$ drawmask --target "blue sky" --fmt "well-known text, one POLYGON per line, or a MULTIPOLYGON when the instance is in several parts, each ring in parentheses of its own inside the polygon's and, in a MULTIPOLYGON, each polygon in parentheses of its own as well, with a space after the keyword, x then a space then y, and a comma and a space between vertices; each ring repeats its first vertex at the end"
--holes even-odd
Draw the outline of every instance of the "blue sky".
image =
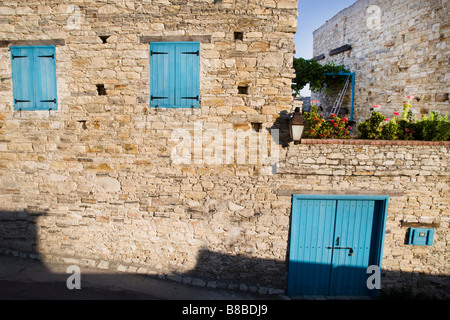
MULTIPOLYGON (((355 3, 358 0, 299 0, 298 11, 298 21, 297 32, 294 37, 296 45, 296 53, 294 56, 297 58, 301 57, 307 59, 311 59, 313 56, 313 31, 317 29, 339 12, 344 9, 355 3)), ((301 96, 310 96, 310 92, 307 85, 301 92, 301 96)))
POLYGON ((301 57, 307 59, 313 58, 313 31, 323 25, 326 21, 330 19, 336 14, 356 2, 356 0, 299 0, 298 11, 298 30, 294 38, 296 43, 297 51, 295 57, 301 57))

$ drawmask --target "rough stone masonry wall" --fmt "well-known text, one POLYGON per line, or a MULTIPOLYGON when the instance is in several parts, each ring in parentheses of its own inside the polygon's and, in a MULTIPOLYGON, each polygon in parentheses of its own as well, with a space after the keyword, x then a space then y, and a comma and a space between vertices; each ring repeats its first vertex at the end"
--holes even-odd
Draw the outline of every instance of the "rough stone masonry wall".
POLYGON ((386 292, 392 288, 409 288, 413 291, 442 297, 449 295, 450 279, 449 252, 448 248, 450 239, 449 226, 450 221, 449 200, 450 190, 448 164, 449 142, 442 143, 431 146, 424 142, 407 142, 367 141, 363 140, 357 141, 334 140, 326 141, 305 140, 299 148, 288 148, 286 155, 285 166, 279 169, 282 179, 276 185, 276 191, 279 196, 292 194, 347 194, 390 195, 385 234, 382 268, 384 273, 382 280, 382 289, 386 292), (432 247, 406 245, 407 229, 411 227, 436 227, 436 237, 432 247))
MULTIPOLYGON (((243 229, 232 227, 232 215, 227 208, 234 205, 223 200, 225 194, 230 193, 235 202, 249 198, 245 187, 238 183, 239 177, 253 174, 252 168, 214 168, 212 177, 209 168, 177 168, 172 165, 171 152, 177 142, 169 140, 175 128, 192 129, 195 122, 203 124, 203 129, 234 130, 250 130, 253 122, 264 129, 273 126, 281 113, 292 108, 291 79, 293 75, 292 62, 295 49, 293 34, 296 30, 297 0, 225 0, 181 1, 167 0, 41 1, 1 1, 0 6, 0 199, 2 214, 2 247, 10 247, 42 257, 77 257, 81 262, 107 268, 116 261, 124 265, 141 265, 143 269, 155 273, 187 272, 195 267, 199 249, 204 247, 217 252, 234 245, 243 229), (201 104, 199 109, 149 109, 150 86, 149 41, 201 41, 201 87, 201 104), (23 43, 56 43, 56 64, 58 96, 58 110, 30 112, 13 111, 10 46, 23 43), (96 84, 103 84, 107 95, 99 95, 96 84), (239 94, 238 86, 248 87, 247 94, 239 94), (235 39, 235 32, 242 32, 242 39, 235 39), (230 185, 240 185, 231 192, 230 185)), ((274 251, 276 257, 282 255, 282 245, 276 244, 274 251)), ((237 246, 229 252, 246 254, 244 249, 237 246)), ((274 257, 268 251, 261 256, 274 257)))
POLYGON ((280 162, 276 175, 262 174, 264 166, 246 165, 210 166, 198 165, 168 165, 155 170, 151 164, 162 156, 151 153, 102 155, 89 153, 81 158, 70 160, 66 168, 43 164, 32 151, 4 152, 3 158, 19 157, 36 158, 31 160, 2 161, 2 197, 3 208, 0 231, 3 252, 38 257, 43 260, 54 260, 118 271, 167 276, 171 279, 197 285, 232 288, 269 293, 283 293, 286 287, 288 242, 292 194, 346 194, 390 196, 384 243, 382 289, 406 288, 443 298, 449 291, 449 198, 448 145, 377 145, 364 142, 356 145, 344 144, 318 144, 312 140, 280 150, 280 162), (405 245, 405 240, 409 226, 433 227, 436 231, 433 246, 429 247, 405 245), (96 169, 106 158, 111 169, 96 169))
MULTIPOLYGON (((378 104, 382 106, 381 112, 391 118, 394 111, 401 112, 407 96, 411 95, 421 99, 412 103, 414 111, 418 116, 436 111, 443 113, 450 112, 449 90, 450 86, 449 59, 449 42, 450 32, 448 0, 420 0, 416 1, 398 0, 359 0, 353 5, 339 13, 314 32, 314 56, 325 55, 325 59, 320 60, 320 64, 332 61, 344 65, 352 72, 356 72, 355 105, 355 120, 360 121, 370 116, 372 105, 378 104), (347 44, 351 45, 353 49, 331 56, 330 51, 347 44)), ((322 100, 325 104, 327 100, 323 95, 315 95, 314 99, 322 100)), ((350 107, 350 98, 344 106, 350 107)), ((338 96, 335 91, 333 97, 338 96)))
POLYGON ((2 17, 1 40, 64 39, 64 44, 56 47, 59 111, 13 112, 9 48, 0 48, 0 252, 118 271, 167 276, 172 279, 198 285, 235 288, 263 293, 285 292, 287 277, 287 258, 292 194, 313 193, 388 194, 390 199, 383 264, 385 285, 417 285, 416 276, 428 280, 418 289, 443 293, 442 286, 448 285, 449 198, 448 145, 329 145, 307 144, 279 148, 278 167, 249 164, 174 164, 171 153, 179 141, 170 139, 176 127, 191 131, 201 122, 203 130, 251 129, 251 122, 262 123, 262 128, 279 127, 287 123, 277 114, 289 109, 291 101, 290 84, 296 1, 223 2, 215 4, 211 1, 198 2, 152 1, 145 2, 117 1, 80 3, 81 29, 67 29, 68 6, 45 1, 20 3, 3 1, 0 10, 2 17), (198 110, 149 110, 149 45, 139 41, 140 37, 201 36, 212 36, 201 44, 202 102, 198 110), (401 221, 436 225, 435 244, 431 247, 411 247, 403 244, 407 229, 401 221), (239 95, 236 88, 243 81, 250 86, 248 95, 239 95), (97 83, 105 84, 107 96, 97 96, 97 83), (233 40, 234 31, 244 31, 243 41, 233 40), (99 35, 111 35, 104 45, 99 35))

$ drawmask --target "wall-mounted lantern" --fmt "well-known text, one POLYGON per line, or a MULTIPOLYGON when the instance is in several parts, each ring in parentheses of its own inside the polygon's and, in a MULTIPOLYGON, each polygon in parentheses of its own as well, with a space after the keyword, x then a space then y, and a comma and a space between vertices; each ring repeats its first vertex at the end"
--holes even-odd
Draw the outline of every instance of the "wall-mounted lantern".
POLYGON ((293 115, 289 123, 290 134, 291 138, 294 142, 295 145, 300 144, 304 129, 305 126, 302 114, 299 107, 296 107, 293 115))

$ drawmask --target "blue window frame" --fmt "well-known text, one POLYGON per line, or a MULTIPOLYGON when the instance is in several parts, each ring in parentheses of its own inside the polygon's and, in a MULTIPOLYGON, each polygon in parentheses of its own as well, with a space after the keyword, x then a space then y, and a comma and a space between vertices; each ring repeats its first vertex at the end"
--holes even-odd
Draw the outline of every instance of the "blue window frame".
POLYGON ((175 108, 198 108, 200 105, 200 42, 155 42, 150 44, 150 107, 175 108))
POLYGON ((57 110, 56 67, 55 60, 55 46, 11 46, 12 75, 14 110, 57 110))

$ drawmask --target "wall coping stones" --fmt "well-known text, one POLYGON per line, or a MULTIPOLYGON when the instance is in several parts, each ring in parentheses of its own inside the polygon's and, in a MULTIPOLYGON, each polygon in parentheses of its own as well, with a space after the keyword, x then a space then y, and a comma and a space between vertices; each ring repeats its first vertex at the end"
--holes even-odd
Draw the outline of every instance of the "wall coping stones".
POLYGON ((376 140, 354 139, 302 139, 300 144, 332 144, 355 145, 402 145, 425 146, 450 146, 450 141, 429 141, 407 140, 376 140))

